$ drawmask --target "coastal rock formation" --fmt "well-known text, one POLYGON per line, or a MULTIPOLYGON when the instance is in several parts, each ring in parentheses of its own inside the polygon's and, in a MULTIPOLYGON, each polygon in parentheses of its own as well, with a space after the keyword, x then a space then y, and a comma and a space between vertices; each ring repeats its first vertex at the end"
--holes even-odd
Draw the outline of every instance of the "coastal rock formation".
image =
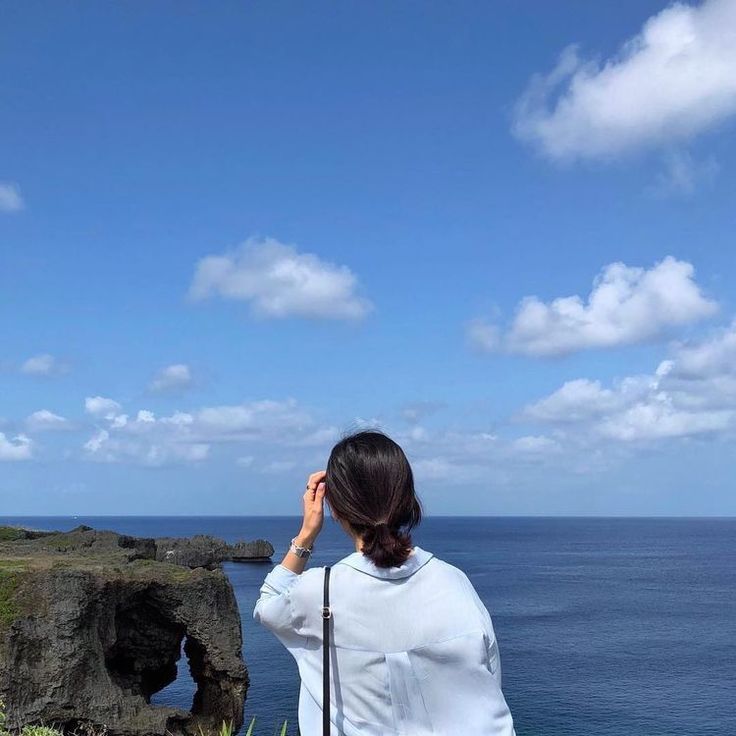
POLYGON ((274 552, 273 546, 267 540, 259 539, 249 542, 239 542, 233 545, 228 544, 221 539, 207 535, 198 535, 188 538, 156 538, 156 559, 193 568, 198 567, 212 568, 224 561, 246 562, 253 561, 265 561, 270 559, 274 552))
POLYGON ((222 570, 194 569, 158 562, 156 542, 81 527, 71 532, 28 536, 0 530, 0 697, 6 704, 8 728, 37 723, 54 724, 68 730, 90 725, 97 729, 106 728, 110 736, 192 735, 219 729, 223 721, 232 722, 236 733, 242 724, 244 703, 249 682, 242 656, 241 622, 232 586, 222 570), (151 705, 151 696, 175 680, 182 644, 197 688, 190 711, 151 705))

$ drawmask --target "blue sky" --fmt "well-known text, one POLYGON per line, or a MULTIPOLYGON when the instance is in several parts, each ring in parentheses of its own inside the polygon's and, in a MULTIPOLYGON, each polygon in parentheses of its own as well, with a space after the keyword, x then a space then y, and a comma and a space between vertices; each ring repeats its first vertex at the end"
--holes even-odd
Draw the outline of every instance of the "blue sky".
POLYGON ((429 514, 735 514, 736 364, 734 197, 736 178, 736 1, 724 0, 677 6, 639 0, 632 2, 283 3, 279 2, 5 3, 0 11, 0 304, 0 496, 5 514, 297 514, 305 476, 321 467, 341 431, 378 425, 408 451, 429 514))

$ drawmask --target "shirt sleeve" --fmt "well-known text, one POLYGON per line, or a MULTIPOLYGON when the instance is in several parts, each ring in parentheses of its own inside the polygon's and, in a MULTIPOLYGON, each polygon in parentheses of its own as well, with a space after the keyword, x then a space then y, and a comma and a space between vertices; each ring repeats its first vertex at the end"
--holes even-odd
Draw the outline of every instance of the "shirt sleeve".
POLYGON ((488 667, 495 678, 500 689, 502 684, 500 654, 497 640, 489 611, 479 596, 474 586, 467 576, 463 574, 465 584, 469 594, 478 611, 482 621, 486 640, 487 658, 488 667))
POLYGON ((300 634, 298 630, 300 626, 301 617, 295 615, 293 604, 293 591, 303 574, 295 573, 279 563, 267 574, 260 589, 260 594, 253 611, 253 619, 273 632, 281 642, 297 660, 303 652, 308 637, 300 634))
POLYGON ((501 666, 499 649, 490 614, 468 577, 463 573, 466 585, 471 598, 477 608, 483 623, 487 654, 487 666, 494 678, 497 688, 497 710, 496 714, 497 728, 497 733, 515 736, 515 732, 512 715, 504 697, 502 690, 501 666))

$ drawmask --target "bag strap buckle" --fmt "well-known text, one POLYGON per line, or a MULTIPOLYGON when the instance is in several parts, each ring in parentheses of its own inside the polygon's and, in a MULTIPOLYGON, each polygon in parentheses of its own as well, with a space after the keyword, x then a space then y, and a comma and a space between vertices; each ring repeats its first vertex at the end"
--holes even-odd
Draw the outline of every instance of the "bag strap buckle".
POLYGON ((331 616, 331 610, 329 606, 323 606, 321 610, 322 610, 322 618, 325 619, 329 619, 331 616))

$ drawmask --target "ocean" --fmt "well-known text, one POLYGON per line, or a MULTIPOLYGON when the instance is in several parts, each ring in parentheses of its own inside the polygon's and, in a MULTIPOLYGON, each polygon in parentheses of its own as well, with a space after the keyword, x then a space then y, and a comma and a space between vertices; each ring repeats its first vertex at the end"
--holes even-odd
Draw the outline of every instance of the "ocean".
MULTIPOLYGON (((504 692, 514 717, 518 736, 736 736, 736 519, 693 519, 428 517, 414 533, 414 542, 466 572, 491 613, 500 647, 504 692)), ((288 718, 290 734, 296 734, 298 675, 294 662, 276 639, 251 619, 259 588, 272 563, 225 564, 237 594, 243 622, 244 656, 252 680, 246 705, 246 722, 257 716, 256 734, 273 735, 276 723, 288 718)), ((275 547, 273 565, 281 560, 301 521, 296 517, 78 517, 72 518, 12 517, 0 521, 49 529, 68 529, 81 523, 141 536, 187 536, 206 532, 231 541, 265 538, 275 547)), ((355 550, 338 525, 328 517, 310 564, 329 565, 355 550)), ((157 702, 189 707, 194 689, 183 657, 177 681, 155 696, 157 702)))

